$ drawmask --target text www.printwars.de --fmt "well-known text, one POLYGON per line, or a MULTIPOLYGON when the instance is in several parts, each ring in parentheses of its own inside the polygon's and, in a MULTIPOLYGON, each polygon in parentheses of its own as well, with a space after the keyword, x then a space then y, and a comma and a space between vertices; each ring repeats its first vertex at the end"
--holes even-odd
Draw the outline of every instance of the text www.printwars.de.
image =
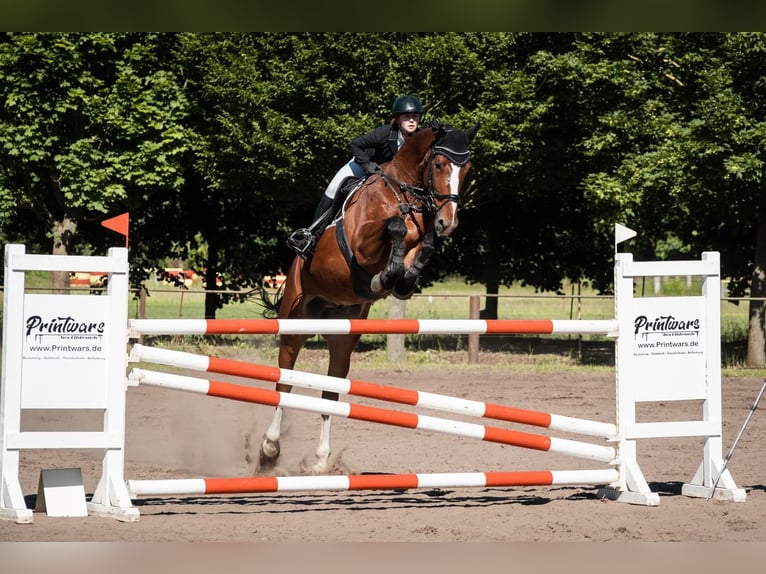
POLYGON ((82 353, 101 352, 103 349, 101 345, 69 345, 53 344, 51 345, 30 345, 29 350, 33 352, 47 353, 62 352, 82 353))
POLYGON ((692 348, 699 347, 699 341, 671 341, 667 342, 663 341, 636 343, 636 347, 640 349, 669 349, 692 348))
POLYGON ((688 335, 698 335, 700 330, 700 318, 688 319, 679 319, 671 315, 663 315, 650 319, 642 315, 636 317, 634 321, 634 334, 646 339, 650 336, 666 338, 683 336, 686 340, 660 340, 636 342, 636 347, 640 349, 663 350, 668 351, 695 348, 700 346, 699 340, 689 340, 688 335))

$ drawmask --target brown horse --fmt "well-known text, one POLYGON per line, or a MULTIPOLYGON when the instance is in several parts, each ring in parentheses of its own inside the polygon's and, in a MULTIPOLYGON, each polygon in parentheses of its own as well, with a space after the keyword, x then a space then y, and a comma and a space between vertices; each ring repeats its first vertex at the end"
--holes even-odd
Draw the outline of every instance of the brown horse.
MULTIPOLYGON (((345 201, 339 218, 322 233, 311 258, 294 258, 285 281, 280 298, 266 306, 278 310, 278 318, 343 319, 365 319, 372 303, 391 294, 400 299, 407 299, 413 294, 418 277, 434 250, 434 232, 448 236, 458 225, 457 208, 460 189, 471 167, 468 146, 478 130, 478 123, 464 132, 436 122, 409 138, 391 162, 384 164, 380 172, 369 177, 352 191, 345 201)), ((329 351, 328 376, 344 378, 348 374, 351 355, 361 335, 324 335, 329 351)), ((277 407, 271 424, 263 438, 260 451, 261 466, 274 466, 280 452, 279 445, 282 409, 277 407)), ((308 335, 281 335, 278 362, 280 368, 291 370, 308 335)), ((329 471, 330 443, 330 416, 322 415, 320 439, 311 473, 321 474, 329 471)), ((290 393, 292 385, 277 383, 276 390, 290 393)), ((322 398, 337 400, 339 393, 323 391, 322 398)))

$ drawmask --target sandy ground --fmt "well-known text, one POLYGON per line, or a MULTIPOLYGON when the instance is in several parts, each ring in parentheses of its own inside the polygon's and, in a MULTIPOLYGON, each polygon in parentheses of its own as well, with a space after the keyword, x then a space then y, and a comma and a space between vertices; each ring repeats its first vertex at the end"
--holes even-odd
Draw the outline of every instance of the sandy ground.
MULTIPOLYGON (((33 525, 0 521, 0 542, 433 542, 766 542, 766 465, 762 446, 766 433, 766 414, 757 409, 728 466, 735 480, 748 494, 744 504, 682 497, 680 484, 691 479, 702 455, 702 442, 699 438, 648 440, 639 444, 639 463, 652 489, 661 495, 659 507, 635 506, 598 498, 598 485, 500 488, 455 488, 397 491, 276 493, 247 495, 145 497, 134 501, 141 514, 139 522, 125 523, 101 517, 55 518, 36 511, 33 525)), ((259 472, 250 460, 248 443, 257 442, 270 421, 272 408, 141 385, 129 390, 127 412, 126 479, 250 476, 259 472)), ((339 473, 407 473, 585 469, 604 467, 601 463, 454 436, 335 418, 333 429, 333 460, 339 473)), ((612 422, 615 415, 614 379, 612 370, 589 373, 565 370, 540 374, 510 373, 492 366, 445 365, 429 367, 355 370, 349 375, 356 379, 571 416, 612 422)), ((81 468, 88 498, 101 475, 98 451, 63 451, 22 451, 21 482, 29 507, 34 509, 40 470, 52 468, 81 468)), ((318 437, 319 415, 291 410, 286 416, 280 464, 271 474, 296 475, 311 462, 318 437)), ((761 386, 759 377, 723 379, 724 455, 729 451, 761 386)), ((664 420, 697 416, 700 405, 654 404, 654 415, 664 420)), ((548 434, 540 429, 465 417, 466 421, 548 434)), ((43 414, 29 425, 62 424, 43 414)), ((214 378, 270 388, 268 384, 227 377, 214 378)), ((350 397, 350 402, 388 406, 374 401, 350 397)), ((596 442, 600 440, 558 434, 557 436, 596 442)), ((316 391, 295 390, 316 397, 316 391)), ((451 416, 432 411, 423 414, 451 416)))

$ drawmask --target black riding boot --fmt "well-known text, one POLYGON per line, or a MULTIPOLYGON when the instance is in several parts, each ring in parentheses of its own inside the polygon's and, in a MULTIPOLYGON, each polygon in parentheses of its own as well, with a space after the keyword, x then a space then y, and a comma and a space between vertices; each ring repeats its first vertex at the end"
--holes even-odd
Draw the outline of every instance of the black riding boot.
POLYGON ((312 251, 315 243, 326 227, 330 220, 333 214, 334 199, 323 194, 315 211, 313 222, 308 228, 302 228, 294 231, 287 239, 287 244, 289 248, 302 257, 307 257, 312 251))

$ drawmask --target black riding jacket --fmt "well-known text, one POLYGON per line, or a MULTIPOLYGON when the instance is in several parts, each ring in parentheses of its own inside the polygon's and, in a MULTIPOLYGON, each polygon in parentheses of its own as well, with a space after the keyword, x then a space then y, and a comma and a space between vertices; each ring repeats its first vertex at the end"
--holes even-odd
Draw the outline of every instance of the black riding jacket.
POLYGON ((372 161, 380 165, 391 160, 398 151, 398 146, 397 142, 399 134, 399 127, 397 123, 382 125, 367 133, 354 139, 349 143, 355 160, 358 164, 363 165, 372 161))

